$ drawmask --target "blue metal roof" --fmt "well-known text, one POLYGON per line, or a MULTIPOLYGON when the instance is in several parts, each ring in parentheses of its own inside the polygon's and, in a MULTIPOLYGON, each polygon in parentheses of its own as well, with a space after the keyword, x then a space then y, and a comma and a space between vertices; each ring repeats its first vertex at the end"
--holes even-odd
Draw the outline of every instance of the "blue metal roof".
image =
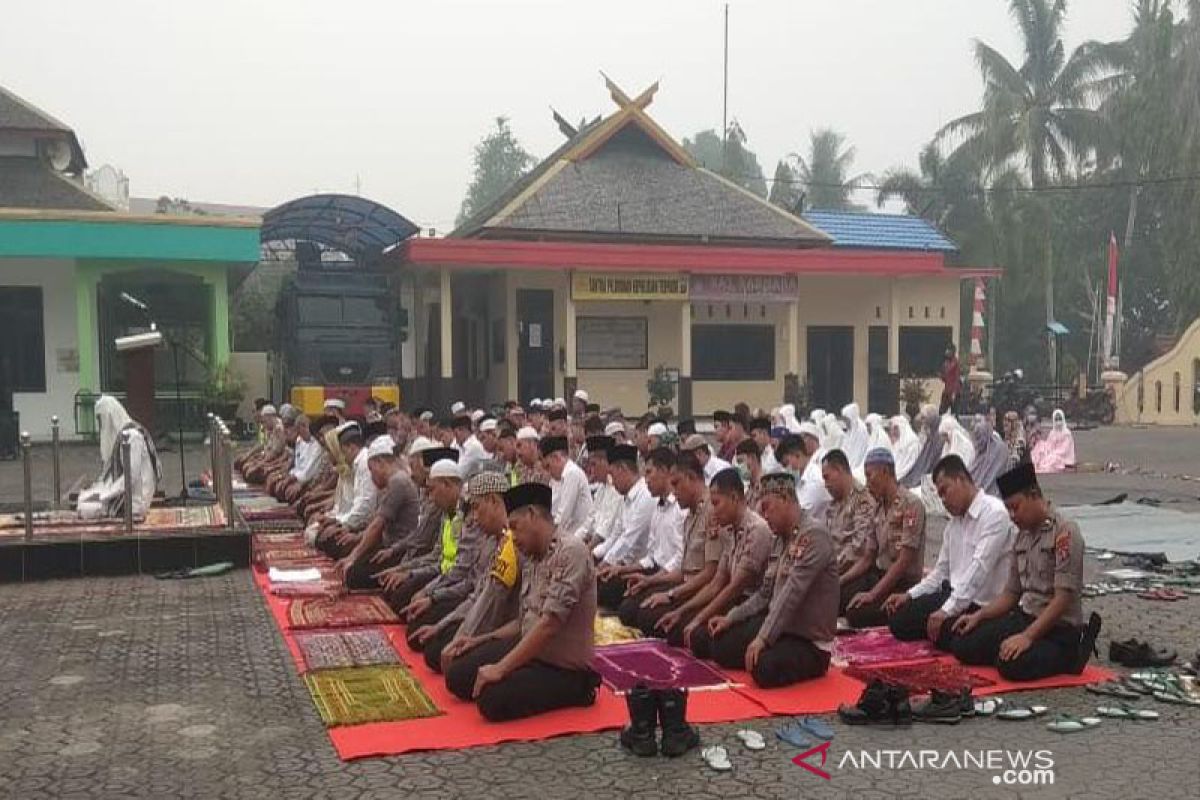
POLYGON ((357 260, 369 261, 379 257, 385 250, 411 237, 420 230, 415 224, 391 209, 362 197, 337 194, 317 194, 293 200, 267 211, 262 220, 261 239, 263 243, 292 240, 314 242, 341 252, 357 260))
POLYGON ((882 214, 833 210, 810 210, 802 214, 803 218, 834 239, 833 247, 956 252, 958 247, 929 222, 918 217, 904 215, 882 214))

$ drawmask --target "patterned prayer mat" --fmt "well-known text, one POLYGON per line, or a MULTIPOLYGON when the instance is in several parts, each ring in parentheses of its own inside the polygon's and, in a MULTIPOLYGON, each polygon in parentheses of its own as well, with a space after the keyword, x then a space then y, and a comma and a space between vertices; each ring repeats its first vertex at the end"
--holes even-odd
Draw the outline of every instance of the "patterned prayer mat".
POLYGON ((992 680, 976 674, 954 661, 930 660, 924 662, 909 664, 847 667, 844 674, 867 684, 877 679, 889 684, 904 687, 912 694, 925 694, 935 689, 954 694, 965 688, 977 688, 994 685, 992 680))
POLYGON ((887 627, 876 627, 836 638, 833 659, 834 663, 843 666, 864 666, 931 659, 943 655, 927 640, 907 642, 898 640, 892 635, 887 627))
POLYGON ((641 682, 650 688, 669 688, 706 689, 725 688, 731 685, 729 679, 713 667, 697 659, 688 651, 673 647, 659 639, 645 639, 640 641, 608 645, 596 648, 593 666, 610 689, 619 694, 626 693, 641 682))
POLYGON ((385 633, 378 627, 335 631, 307 631, 297 632, 295 639, 304 660, 304 672, 326 669, 402 664, 401 659, 385 633))
POLYGON ((349 595, 335 598, 298 598, 291 601, 287 611, 289 628, 294 629, 358 626, 376 624, 395 624, 400 620, 383 599, 374 595, 349 595))
POLYGON ((285 549, 293 547, 303 547, 307 546, 302 532, 291 533, 287 532, 256 532, 253 537, 255 549, 285 549))
POLYGON ((254 557, 256 563, 266 566, 282 566, 282 562, 291 562, 304 561, 327 557, 322 552, 312 547, 302 545, 275 546, 255 548, 254 557))
POLYGON ((225 514, 218 504, 148 509, 145 521, 137 527, 154 530, 214 527, 223 527, 226 523, 225 514))
POLYGON ((370 666, 316 671, 305 674, 304 679, 319 713, 326 726, 331 727, 369 723, 399 721, 437 716, 441 713, 405 668, 398 666, 370 666))
POLYGON ((269 590, 272 595, 288 598, 304 598, 337 597, 347 593, 347 589, 341 580, 329 580, 323 579, 318 581, 297 583, 273 584, 269 590))
POLYGON ((604 617, 598 615, 594 621, 594 645, 599 646, 624 642, 635 641, 643 638, 640 631, 623 625, 617 616, 604 617))
MULTIPOLYGON (((184 507, 149 508, 145 520, 134 520, 134 533, 181 533, 207 528, 221 528, 225 526, 225 515, 218 505, 197 505, 184 507)), ((74 511, 63 510, 34 513, 34 538, 55 538, 93 536, 119 536, 124 534, 123 520, 117 519, 81 520, 74 511)), ((18 514, 0 515, 0 538, 24 537, 23 516, 18 514)))

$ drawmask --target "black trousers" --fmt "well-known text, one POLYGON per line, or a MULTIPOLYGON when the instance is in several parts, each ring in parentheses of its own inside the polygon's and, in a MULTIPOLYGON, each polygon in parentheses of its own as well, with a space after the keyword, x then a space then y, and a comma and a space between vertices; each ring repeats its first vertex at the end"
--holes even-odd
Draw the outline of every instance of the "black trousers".
MULTIPOLYGON (((904 641, 914 641, 927 638, 927 625, 929 617, 943 605, 952 593, 948 583, 943 583, 941 590, 910 600, 888 620, 888 627, 895 638, 904 641)), ((952 652, 954 642, 959 637, 952 632, 953 624, 960 614, 946 618, 942 626, 938 638, 934 645, 940 650, 952 652)), ((973 612, 979 608, 973 604, 964 613, 973 612)))
MULTIPOLYGON (((625 597, 618 605, 617 614, 622 624, 631 627, 640 628, 639 622, 642 610, 640 606, 643 601, 659 589, 644 590, 632 596, 625 597)), ((644 629, 642 629, 644 633, 650 633, 644 629)))
POLYGON ((441 665, 441 656, 445 648, 454 638, 461 626, 461 622, 454 622, 443 627, 429 640, 423 645, 423 655, 426 665, 434 672, 440 674, 442 670, 441 665))
POLYGON ((423 627, 427 625, 433 625, 439 622, 457 607, 458 601, 446 601, 435 602, 424 612, 408 623, 407 628, 407 642, 415 651, 419 652, 423 650, 425 646, 416 640, 414 634, 423 627))
POLYGON ((371 558, 379 551, 377 550, 361 557, 353 563, 346 573, 345 582, 348 589, 353 590, 373 590, 379 588, 379 583, 373 575, 400 562, 398 556, 376 564, 371 563, 371 558))
POLYGON ((398 613, 412 600, 413 596, 434 579, 435 575, 426 576, 412 576, 393 589, 383 591, 383 597, 392 609, 398 613))
POLYGON ((682 632, 689 620, 683 618, 670 632, 665 632, 656 627, 659 620, 667 614, 673 611, 681 605, 681 601, 672 602, 650 609, 641 608, 639 599, 636 611, 636 616, 634 622, 630 623, 625 622, 625 616, 621 617, 623 623, 639 629, 647 636, 667 640, 672 646, 683 647, 682 632))
MULTIPOLYGON (((531 716, 560 708, 593 705, 600 680, 599 675, 591 670, 570 670, 535 660, 515 670, 502 681, 487 686, 475 700, 482 715, 490 721, 504 721, 531 716)), ((451 663, 446 675, 447 688, 460 699, 471 700, 477 675, 480 667, 498 662, 517 645, 518 639, 487 641, 451 663)))
POLYGON ((973 631, 954 642, 953 651, 958 660, 965 664, 976 665, 994 665, 1005 680, 1018 681, 1029 681, 1072 671, 1080 643, 1080 630, 1073 625, 1060 624, 1032 644, 1029 649, 1015 659, 1004 661, 999 658, 1000 646, 1004 640, 1025 630, 1035 621, 1035 617, 1015 609, 1004 616, 983 622, 973 631))
MULTIPOLYGON (((597 601, 600 608, 610 612, 616 612, 625 599, 624 595, 627 588, 627 578, 622 575, 604 580, 598 580, 597 587, 597 601)), ((653 574, 654 570, 642 570, 642 574, 653 574)))
MULTIPOLYGON (((805 638, 784 634, 763 650, 751 674, 756 684, 764 688, 785 686, 824 675, 829 666, 830 654, 818 648, 805 638)), ((726 669, 744 669, 746 651, 763 624, 767 614, 762 613, 736 623, 715 637, 710 637, 706 628, 703 634, 709 644, 712 660, 726 669)))
POLYGON ((323 534, 319 535, 315 543, 316 548, 326 555, 336 560, 346 557, 353 551, 354 544, 346 545, 339 544, 336 540, 335 534, 323 534))
MULTIPOLYGON (((874 568, 866 574, 842 587, 841 603, 839 613, 855 628, 867 628, 887 625, 889 620, 882 607, 887 598, 885 597, 877 603, 852 609, 845 608, 856 593, 872 590, 883 576, 883 572, 874 568)), ((907 591, 915 582, 902 580, 892 589, 891 593, 907 591)))

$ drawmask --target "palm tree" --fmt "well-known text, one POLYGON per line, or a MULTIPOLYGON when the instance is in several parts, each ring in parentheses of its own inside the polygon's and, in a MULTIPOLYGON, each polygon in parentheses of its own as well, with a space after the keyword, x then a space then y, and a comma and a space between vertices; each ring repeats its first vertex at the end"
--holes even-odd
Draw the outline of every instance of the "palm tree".
POLYGON ((807 194, 806 206, 821 209, 862 209, 851 202, 852 193, 861 184, 871 179, 867 173, 850 176, 855 156, 855 148, 847 146, 845 137, 833 129, 821 129, 811 133, 807 159, 793 152, 789 157, 795 164, 794 171, 796 178, 807 194))
MULTIPOLYGON (((1031 186, 1037 191, 1049 186, 1052 180, 1067 175, 1105 140, 1107 128, 1103 115, 1088 106, 1089 89, 1102 66, 1090 48, 1079 48, 1067 58, 1061 36, 1066 16, 1067 0, 1009 0, 1010 11, 1022 34, 1024 57, 1019 68, 982 40, 974 43, 974 55, 984 81, 983 108, 950 122, 937 133, 938 141, 955 136, 962 137, 961 152, 976 157, 990 170, 999 170, 1018 162, 1027 172, 1031 186)), ((1044 231, 1045 299, 1047 324, 1055 319, 1052 241, 1048 229, 1044 231)), ((1049 358, 1052 371, 1056 356, 1053 337, 1049 339, 1049 358)))

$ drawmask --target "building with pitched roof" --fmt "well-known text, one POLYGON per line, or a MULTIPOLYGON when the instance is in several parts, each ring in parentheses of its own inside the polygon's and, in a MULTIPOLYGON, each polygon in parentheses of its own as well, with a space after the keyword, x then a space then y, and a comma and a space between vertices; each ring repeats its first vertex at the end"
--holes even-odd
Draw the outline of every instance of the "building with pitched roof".
MULTIPOLYGON (((88 162, 73 129, 0 86, 0 317, 5 321, 0 342, 0 413, 18 412, 21 427, 38 439, 51 436, 51 416, 59 416, 65 438, 94 428, 90 402, 101 391, 123 396, 127 385, 123 359, 116 354, 115 338, 147 330, 151 321, 181 346, 182 395, 193 416, 199 415, 198 401, 210 373, 229 359, 228 284, 259 259, 259 220, 251 218, 186 217, 122 213, 85 186, 82 178, 88 162), (146 306, 142 309, 122 299, 125 294, 146 306)), ((174 415, 185 411, 175 401, 173 354, 164 347, 155 353, 155 404, 164 406, 155 430, 170 426, 174 415)))
POLYGON ((808 382, 815 405, 835 410, 852 400, 879 412, 897 409, 899 375, 935 378, 946 345, 959 339, 960 281, 982 273, 950 265, 956 246, 926 221, 905 216, 813 211, 798 217, 703 167, 646 113, 658 85, 632 98, 608 80, 617 111, 580 129, 567 128, 568 141, 445 239, 411 238, 390 256, 406 275, 413 358, 405 360, 405 396, 437 404, 459 399, 476 402, 568 396, 581 386, 602 403, 637 413, 648 406, 648 383, 660 366, 677 384, 676 411, 685 416, 729 407, 739 401, 770 408, 783 402, 785 375, 808 382))

